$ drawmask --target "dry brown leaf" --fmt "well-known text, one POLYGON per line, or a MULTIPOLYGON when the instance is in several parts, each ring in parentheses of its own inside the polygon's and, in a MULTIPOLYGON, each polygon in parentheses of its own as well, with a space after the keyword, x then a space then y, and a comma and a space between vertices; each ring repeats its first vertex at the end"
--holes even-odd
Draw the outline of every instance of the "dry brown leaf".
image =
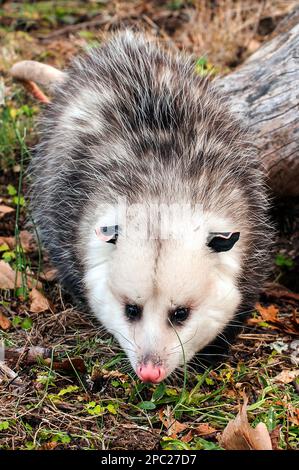
POLYGON ((1 204, 0 205, 0 218, 5 217, 3 216, 7 214, 15 211, 15 209, 5 205, 1 204))
POLYGON ((264 321, 276 322, 278 321, 277 314, 279 313, 279 309, 274 305, 270 305, 269 307, 264 307, 257 303, 255 307, 258 312, 261 316, 264 321))
POLYGON ((297 319, 296 310, 294 310, 291 317, 286 317, 279 319, 277 315, 279 313, 279 309, 275 305, 271 305, 268 307, 263 307, 259 304, 256 304, 256 310, 260 313, 260 317, 256 318, 249 318, 246 323, 252 325, 259 324, 262 320, 271 323, 271 329, 280 330, 288 334, 297 336, 299 332, 299 324, 297 319))
MULTIPOLYGON (((257 325, 261 323, 263 321, 261 317, 257 317, 259 318, 249 318, 246 320, 246 324, 249 325, 257 325)), ((271 322, 271 330, 280 330, 280 325, 279 323, 273 324, 271 322)))
POLYGON ((227 450, 272 450, 272 445, 269 433, 264 423, 259 423, 254 429, 249 425, 246 410, 248 399, 244 396, 244 402, 236 418, 230 421, 224 430, 219 440, 221 446, 227 450))
MULTIPOLYGON (((20 241, 22 247, 25 252, 32 252, 36 250, 36 246, 35 241, 33 235, 29 232, 25 230, 21 230, 19 235, 20 241)), ((16 241, 15 237, 0 237, 0 245, 3 244, 7 244, 10 249, 14 249, 16 245, 16 241)))
POLYGON ((271 431, 270 436, 271 441, 273 450, 277 450, 279 449, 280 433, 281 427, 279 424, 278 427, 277 425, 273 431, 271 431))
POLYGON ((106 379, 109 378, 116 378, 122 380, 126 380, 128 379, 128 375, 116 370, 112 370, 110 371, 105 369, 101 369, 100 371, 100 375, 104 378, 106 379))
POLYGON ((178 436, 178 434, 182 432, 188 428, 188 425, 180 422, 176 420, 174 420, 170 425, 168 429, 168 434, 172 439, 176 439, 178 436))
POLYGON ((296 408, 291 411, 291 415, 289 417, 289 421, 290 421, 297 426, 299 426, 299 408, 296 408))
POLYGON ((40 313, 50 309, 50 304, 48 300, 40 291, 35 288, 33 288, 29 295, 30 301, 31 301, 29 309, 30 312, 36 313, 40 313))
POLYGON ((193 438, 193 433, 191 429, 188 433, 183 436, 180 440, 185 443, 189 443, 193 438))
POLYGON ((159 413, 159 417, 161 421, 167 430, 167 435, 175 439, 179 433, 187 429, 189 425, 181 423, 174 419, 173 416, 171 409, 167 406, 166 408, 160 410, 159 413))
POLYGON ((51 441, 46 443, 41 446, 40 447, 41 450, 51 450, 55 449, 58 445, 60 443, 53 441, 55 442, 51 441))
POLYGON ((195 429, 196 434, 199 436, 203 436, 211 434, 215 432, 217 432, 218 431, 207 423, 201 423, 203 424, 199 424, 195 429))
POLYGON ((16 287, 20 287, 20 276, 17 276, 17 280, 16 277, 16 272, 12 269, 10 265, 2 260, 0 262, 0 289, 14 289, 16 285, 16 287))
POLYGON ((10 328, 11 324, 10 320, 0 311, 0 328, 2 328, 4 330, 8 330, 10 328))
POLYGON ((283 370, 283 371, 279 373, 276 377, 273 378, 273 382, 277 382, 285 384, 291 383, 294 380, 299 376, 299 370, 283 370))
MULTIPOLYGON (((23 282, 21 272, 16 273, 9 264, 2 260, 0 262, 0 289, 12 289, 21 287, 23 282)), ((31 276, 27 274, 26 279, 27 277, 27 284, 30 289, 35 285, 39 288, 41 288, 41 283, 37 283, 31 276)))

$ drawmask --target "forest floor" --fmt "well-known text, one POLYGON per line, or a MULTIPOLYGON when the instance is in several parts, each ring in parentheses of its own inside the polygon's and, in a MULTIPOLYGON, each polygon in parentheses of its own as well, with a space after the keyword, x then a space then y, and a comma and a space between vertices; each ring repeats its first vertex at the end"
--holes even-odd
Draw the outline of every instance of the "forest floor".
POLYGON ((30 150, 37 140, 36 125, 41 106, 25 93, 20 84, 12 82, 8 69, 18 60, 32 59, 62 67, 66 66, 74 55, 100 43, 106 34, 122 25, 142 28, 174 47, 184 48, 196 55, 202 73, 219 74, 228 72, 239 65, 265 41, 269 40, 278 22, 299 2, 230 0, 208 1, 103 1, 2 2, 0 8, 0 71, 3 77, 0 81, 0 356, 2 343, 6 351, 6 365, 0 362, 0 449, 221 449, 218 438, 229 421, 236 417, 245 394, 249 399, 247 410, 249 422, 254 427, 260 422, 265 422, 275 449, 299 449, 299 350, 298 327, 299 288, 298 264, 299 232, 298 201, 273 201, 275 221, 278 229, 273 255, 273 266, 256 308, 223 363, 201 372, 187 372, 186 383, 176 377, 157 386, 141 383, 127 366, 125 356, 109 335, 105 335, 95 320, 82 315, 61 291, 47 257, 27 230, 26 220, 31 219, 27 209, 26 193, 28 182, 24 176, 30 156, 30 150))

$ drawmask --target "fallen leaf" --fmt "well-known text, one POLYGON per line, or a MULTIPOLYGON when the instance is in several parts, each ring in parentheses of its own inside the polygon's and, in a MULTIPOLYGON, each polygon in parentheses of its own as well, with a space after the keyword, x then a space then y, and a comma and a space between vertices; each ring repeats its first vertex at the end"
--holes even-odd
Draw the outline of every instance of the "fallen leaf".
POLYGON ((168 429, 168 434, 172 439, 176 439, 178 436, 178 434, 182 432, 188 428, 188 425, 180 422, 176 420, 174 420, 170 425, 168 429))
POLYGON ((2 328, 4 330, 8 330, 10 328, 11 324, 10 320, 1 312, 0 313, 0 328, 2 328))
POLYGON ((297 408, 292 410, 290 415, 289 417, 289 421, 290 421, 297 426, 299 426, 299 408, 297 408))
POLYGON ((273 378, 273 382, 277 382, 285 384, 291 383, 294 380, 299 376, 299 370, 283 370, 283 371, 279 373, 276 377, 273 378))
POLYGON ((5 205, 0 204, 0 218, 5 217, 3 216, 7 214, 15 211, 15 209, 5 205))
POLYGON ((185 443, 189 443, 193 438, 193 433, 191 430, 181 438, 181 441, 185 443))
POLYGON ((112 370, 110 371, 103 368, 100 371, 101 376, 106 379, 109 378, 115 378, 123 380, 127 380, 128 379, 128 375, 116 370, 112 370))
POLYGON ((271 430, 270 437, 271 441, 273 450, 277 450, 279 449, 280 433, 281 427, 279 424, 272 432, 271 430))
MULTIPOLYGON (((0 262, 0 289, 12 289, 22 287, 23 283, 22 274, 13 270, 9 264, 2 260, 0 262)), ((27 280, 27 284, 29 288, 33 288, 33 285, 41 289, 41 283, 35 281, 31 275, 27 274, 26 276, 27 280)))
POLYGON ((255 307, 258 312, 261 316, 263 320, 267 322, 267 321, 274 322, 278 321, 277 314, 279 313, 279 309, 274 305, 270 305, 269 307, 264 307, 260 305, 262 304, 257 303, 255 307))
POLYGON ((283 318, 279 319, 278 317, 279 309, 275 305, 271 305, 268 307, 264 307, 257 303, 255 307, 261 317, 257 318, 249 318, 246 323, 250 325, 256 325, 256 324, 276 330, 280 330, 288 334, 297 336, 299 332, 299 324, 296 317, 296 311, 293 311, 291 317, 284 316, 283 318))
POLYGON ((40 313, 50 309, 50 305, 48 300, 40 291, 35 288, 33 288, 29 295, 29 297, 31 302, 30 304, 29 311, 35 313, 40 313))
POLYGON ((181 423, 173 418, 173 415, 169 406, 164 409, 161 409, 159 413, 159 417, 161 421, 167 430, 167 435, 174 439, 177 438, 177 435, 188 428, 188 425, 186 424, 181 423))
POLYGON ((211 434, 215 432, 217 432, 218 431, 207 423, 201 423, 203 424, 199 424, 195 429, 196 434, 199 436, 203 436, 211 434))
MULTIPOLYGON (((26 253, 28 252, 32 252, 36 251, 36 246, 35 241, 33 235, 29 232, 25 230, 21 230, 23 231, 20 231, 19 236, 20 242, 23 249, 26 253)), ((10 249, 14 249, 16 245, 16 238, 14 237, 0 237, 0 245, 6 243, 10 249)))
POLYGON ((227 450, 272 450, 272 445, 269 433, 265 424, 259 422, 255 429, 249 425, 247 415, 246 409, 248 401, 248 397, 244 397, 244 403, 241 407, 236 419, 230 421, 224 430, 219 440, 221 446, 227 450))
POLYGON ((3 261, 0 261, 0 289, 14 289, 15 287, 19 287, 21 286, 20 279, 16 278, 16 273, 11 267, 9 264, 3 261))
POLYGON ((51 441, 51 442, 44 443, 41 447, 40 445, 40 449, 45 450, 51 450, 55 449, 58 445, 60 443, 56 442, 51 441))

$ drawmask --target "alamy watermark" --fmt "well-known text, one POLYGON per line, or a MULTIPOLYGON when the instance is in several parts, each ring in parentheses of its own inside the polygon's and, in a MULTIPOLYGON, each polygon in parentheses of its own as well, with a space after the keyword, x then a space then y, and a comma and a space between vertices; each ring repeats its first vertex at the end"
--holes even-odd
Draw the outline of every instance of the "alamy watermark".
POLYGON ((4 362, 5 358, 5 346, 3 341, 0 341, 0 362, 4 362))
POLYGON ((203 207, 199 204, 184 203, 142 203, 128 204, 125 198, 120 198, 116 205, 103 205, 99 207, 99 218, 96 229, 99 236, 103 236, 103 240, 108 240, 116 231, 118 236, 132 240, 180 240, 192 245, 196 234, 204 223, 203 207))

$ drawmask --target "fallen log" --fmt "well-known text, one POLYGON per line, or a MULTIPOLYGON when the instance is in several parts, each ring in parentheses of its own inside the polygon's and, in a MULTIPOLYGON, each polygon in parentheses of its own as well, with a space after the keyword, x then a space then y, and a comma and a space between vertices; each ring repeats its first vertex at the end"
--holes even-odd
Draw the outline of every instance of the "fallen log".
POLYGON ((217 79, 215 83, 218 88, 225 93, 233 112, 245 121, 246 125, 255 137, 255 143, 268 178, 268 184, 276 195, 283 196, 299 196, 299 23, 289 30, 278 35, 259 49, 237 70, 224 77, 217 79))

